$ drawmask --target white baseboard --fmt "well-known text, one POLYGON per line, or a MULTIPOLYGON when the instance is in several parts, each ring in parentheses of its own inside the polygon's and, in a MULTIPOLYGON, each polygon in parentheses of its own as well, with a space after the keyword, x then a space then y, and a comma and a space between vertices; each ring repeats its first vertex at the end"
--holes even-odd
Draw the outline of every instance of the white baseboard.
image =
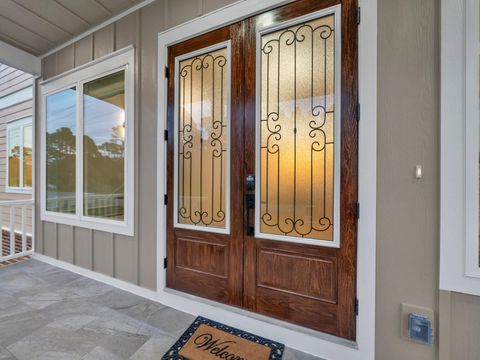
POLYGON ((34 253, 32 257, 37 260, 78 274, 120 289, 145 298, 158 302, 158 294, 154 291, 109 276, 90 270, 59 260, 38 253, 34 253))

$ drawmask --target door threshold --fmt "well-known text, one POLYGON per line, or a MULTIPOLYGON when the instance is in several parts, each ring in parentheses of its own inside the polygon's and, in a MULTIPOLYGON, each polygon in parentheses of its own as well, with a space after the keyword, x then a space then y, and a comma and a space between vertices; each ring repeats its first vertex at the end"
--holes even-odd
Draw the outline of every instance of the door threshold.
MULTIPOLYGON (((207 299, 170 288, 164 288, 162 292, 178 297, 214 307, 223 310, 243 316, 272 325, 290 330, 300 334, 307 335, 320 340, 326 341, 353 349, 358 349, 358 344, 354 341, 349 340, 298 325, 290 323, 246 310, 207 299)), ((175 303, 171 304, 169 302, 168 306, 175 308, 175 303)), ((268 337, 268 334, 256 334, 260 336, 268 337)), ((202 315, 200 310, 193 315, 202 315)), ((249 329, 242 329, 245 331, 249 331, 249 329)))

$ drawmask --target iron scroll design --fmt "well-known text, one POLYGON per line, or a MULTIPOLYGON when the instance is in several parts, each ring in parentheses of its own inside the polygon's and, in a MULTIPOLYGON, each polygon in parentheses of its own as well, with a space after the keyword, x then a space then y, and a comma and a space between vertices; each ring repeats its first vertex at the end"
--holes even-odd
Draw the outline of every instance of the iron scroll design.
POLYGON ((228 121, 224 113, 225 105, 225 86, 227 58, 217 51, 190 58, 184 67, 180 61, 179 78, 182 103, 179 103, 178 151, 178 164, 180 175, 178 179, 178 222, 186 224, 220 228, 225 227, 226 212, 225 207, 225 175, 226 152, 226 130, 228 121), (195 101, 193 93, 200 94, 200 101, 195 101), (208 181, 212 182, 210 186, 206 185, 208 181))
POLYGON ((334 141, 333 134, 335 109, 334 105, 334 76, 327 76, 328 71, 334 72, 335 43, 334 14, 319 19, 287 28, 269 35, 261 46, 262 102, 260 125, 261 138, 260 143, 261 175, 262 179, 260 212, 261 232, 286 236, 327 240, 333 240, 333 196, 327 192, 333 193, 333 172, 334 141), (293 173, 291 181, 284 176, 288 170, 293 173), (285 102, 285 93, 290 92, 289 102, 285 102), (305 86, 309 86, 309 96, 305 96, 305 86), (292 106, 290 113, 284 109, 288 106, 292 106), (291 161, 286 164, 285 159, 292 157, 291 161), (331 16, 330 21, 321 21, 331 16), (307 151, 305 143, 310 144, 307 151), (330 87, 333 92, 326 91, 330 87), (327 183, 332 185, 329 189, 327 183))

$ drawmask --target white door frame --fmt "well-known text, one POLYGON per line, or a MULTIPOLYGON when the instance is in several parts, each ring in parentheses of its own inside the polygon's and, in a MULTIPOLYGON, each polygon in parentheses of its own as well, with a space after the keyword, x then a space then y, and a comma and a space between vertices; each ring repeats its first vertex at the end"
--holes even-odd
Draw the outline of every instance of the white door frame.
POLYGON ((359 124, 359 185, 358 196, 362 209, 362 213, 358 223, 357 294, 359 301, 359 314, 357 318, 357 339, 355 343, 256 314, 166 288, 166 272, 163 266, 163 260, 166 254, 166 209, 163 198, 166 191, 166 145, 163 141, 166 126, 167 96, 167 83, 164 77, 164 70, 167 65, 167 50, 168 46, 289 2, 292 0, 241 0, 223 8, 162 32, 158 36, 158 110, 157 182, 157 288, 158 300, 165 305, 196 315, 201 315, 281 342, 290 347, 330 360, 367 360, 374 359, 375 343, 375 283, 376 261, 376 216, 377 100, 377 0, 359 0, 362 14, 362 22, 359 28, 359 97, 361 105, 361 120, 359 124))

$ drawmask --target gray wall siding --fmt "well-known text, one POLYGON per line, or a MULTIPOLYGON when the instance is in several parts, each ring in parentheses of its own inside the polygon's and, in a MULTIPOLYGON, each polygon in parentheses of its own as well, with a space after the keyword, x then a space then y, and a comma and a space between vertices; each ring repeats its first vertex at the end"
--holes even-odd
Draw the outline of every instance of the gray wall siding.
MULTIPOLYGON (((37 250, 43 254, 150 289, 156 289, 156 155, 157 107, 156 98, 157 34, 161 31, 233 2, 233 0, 191 0, 185 1, 159 0, 151 4, 43 59, 42 66, 44 80, 130 45, 135 46, 136 73, 135 84, 135 221, 136 225, 134 237, 46 222, 41 222, 37 215, 37 250)), ((40 171, 37 171, 37 201, 40 194, 39 182, 40 171)), ((40 135, 37 131, 36 138, 39 151, 40 135)))

